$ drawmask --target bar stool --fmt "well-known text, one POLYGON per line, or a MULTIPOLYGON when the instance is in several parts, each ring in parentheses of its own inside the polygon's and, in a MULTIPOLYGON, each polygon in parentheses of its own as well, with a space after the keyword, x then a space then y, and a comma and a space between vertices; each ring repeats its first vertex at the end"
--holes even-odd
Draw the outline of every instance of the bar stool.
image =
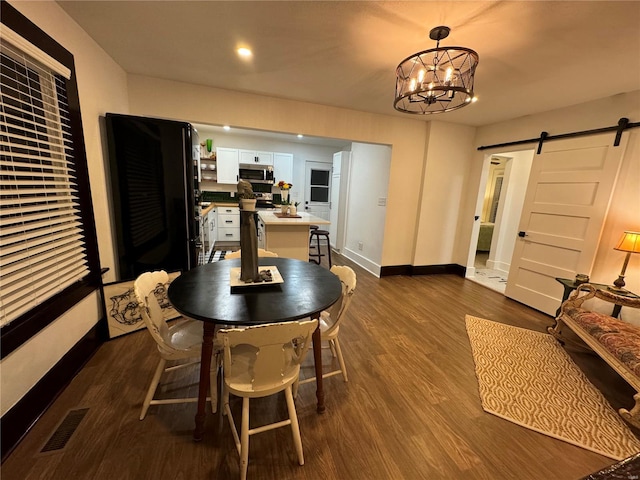
MULTIPOLYGON (((312 225, 309 225, 310 233, 311 234, 311 233, 319 228, 319 226, 314 224, 310 224, 312 225)), ((312 245, 312 241, 311 243, 313 237, 310 235, 309 238, 309 248, 311 249, 315 249, 315 246, 312 245)))
POLYGON ((329 267, 330 269, 332 265, 331 256, 331 249, 329 237, 329 231, 317 228, 310 231, 310 246, 313 241, 314 237, 316 240, 316 245, 317 253, 309 253, 309 260, 319 265, 320 265, 321 261, 321 257, 328 256, 329 267), (320 237, 325 237, 327 244, 327 254, 322 254, 320 246, 320 237), (315 260, 311 257, 318 258, 315 260))

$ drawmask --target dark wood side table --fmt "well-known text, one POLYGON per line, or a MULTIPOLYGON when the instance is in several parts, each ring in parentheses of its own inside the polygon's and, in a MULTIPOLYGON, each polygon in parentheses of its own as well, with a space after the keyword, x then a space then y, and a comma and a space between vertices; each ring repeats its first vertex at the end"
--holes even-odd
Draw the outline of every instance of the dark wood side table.
MULTIPOLYGON (((579 288, 581 284, 575 283, 574 279, 556 278, 556 280, 563 285, 564 289, 561 305, 566 300, 567 300, 571 292, 579 288)), ((639 296, 634 293, 624 289, 622 292, 614 291, 615 294, 631 298, 640 298, 639 296)), ((609 285, 590 282, 586 282, 600 290, 608 290, 609 285)), ((621 305, 615 305, 611 314, 614 318, 618 318, 621 310, 621 305)), ((560 306, 556 312, 556 318, 560 313, 561 309, 560 306)))
MULTIPOLYGON (((203 321, 204 327, 199 384, 198 405, 195 421, 194 440, 201 440, 204 429, 206 398, 209 387, 209 372, 213 347, 213 339, 216 324, 242 326, 291 321, 307 318, 319 318, 321 312, 335 303, 342 295, 342 286, 338 277, 325 268, 309 262, 288 258, 259 257, 259 266, 276 266, 285 281, 280 284, 241 287, 232 291, 230 285, 230 268, 240 266, 241 259, 231 259, 202 265, 182 274, 171 283, 168 292, 169 299, 176 310, 187 317, 203 321)), ((321 347, 321 336, 319 326, 313 334, 313 346, 316 380, 317 411, 321 413, 325 410, 322 374, 321 347)))

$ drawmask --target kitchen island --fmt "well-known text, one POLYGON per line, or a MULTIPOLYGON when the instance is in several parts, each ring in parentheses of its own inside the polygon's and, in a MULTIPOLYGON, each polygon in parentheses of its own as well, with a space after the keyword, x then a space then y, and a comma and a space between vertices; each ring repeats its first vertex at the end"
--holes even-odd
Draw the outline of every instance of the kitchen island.
POLYGON ((330 225, 329 221, 311 214, 300 212, 297 215, 301 218, 284 217, 286 218, 279 218, 274 211, 258 211, 259 221, 259 246, 267 250, 277 253, 280 257, 293 258, 301 260, 308 261, 309 257, 309 225, 330 225))

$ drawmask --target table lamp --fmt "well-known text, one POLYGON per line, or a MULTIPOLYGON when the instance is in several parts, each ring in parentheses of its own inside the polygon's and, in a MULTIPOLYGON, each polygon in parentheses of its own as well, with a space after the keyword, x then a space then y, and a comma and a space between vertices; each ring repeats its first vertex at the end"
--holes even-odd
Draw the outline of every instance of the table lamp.
POLYGON ((618 243, 614 248, 616 250, 627 252, 620 275, 614 282, 613 286, 608 287, 610 290, 619 292, 624 290, 625 283, 624 279, 625 273, 631 253, 640 253, 640 232, 625 231, 618 243))

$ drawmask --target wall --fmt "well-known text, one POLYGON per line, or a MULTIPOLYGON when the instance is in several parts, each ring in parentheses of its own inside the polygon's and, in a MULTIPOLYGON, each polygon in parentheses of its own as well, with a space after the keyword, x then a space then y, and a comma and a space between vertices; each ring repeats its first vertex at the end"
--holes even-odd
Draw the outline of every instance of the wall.
MULTIPOLYGON (((395 215, 387 215, 384 227, 384 242, 380 261, 382 265, 397 265, 410 264, 413 256, 417 208, 420 194, 422 169, 427 129, 424 119, 416 119, 405 116, 392 116, 373 114, 243 93, 134 75, 129 75, 130 108, 133 114, 187 120, 194 123, 218 125, 301 134, 311 136, 342 139, 365 143, 392 145, 387 209, 395 215)), ((447 217, 458 218, 458 201, 453 204, 443 204, 438 207, 447 217)), ((440 238, 439 231, 430 231, 431 241, 437 245, 440 238)))
MULTIPOLYGON (((126 74, 74 21, 53 1, 37 2, 24 2, 10 1, 12 5, 74 55, 90 177, 101 259, 114 257, 108 211, 101 129, 98 117, 110 110, 127 111, 128 105, 126 74)), ((3 360, 1 364, 1 406, 3 415, 73 346, 95 325, 101 316, 99 295, 95 294, 90 296, 3 360)))
MULTIPOLYGON (((479 128, 474 142, 476 147, 536 137, 543 131, 547 131, 551 135, 607 127, 616 125, 621 117, 626 117, 632 122, 640 122, 640 90, 574 106, 517 119, 502 123, 479 128)), ((611 283, 619 274, 624 258, 624 253, 613 250, 614 245, 624 230, 640 231, 640 127, 625 132, 629 139, 610 207, 608 216, 604 226, 591 277, 597 283, 611 283)), ((477 151, 468 166, 469 178, 469 190, 474 192, 473 198, 467 198, 462 207, 458 234, 460 241, 454 257, 456 263, 464 264, 470 249, 472 237, 473 218, 484 156, 490 154, 500 154, 514 149, 506 148, 477 151)), ((633 291, 640 292, 640 255, 632 255, 627 272, 627 287, 633 291)))
POLYGON ((377 204, 380 198, 388 199, 388 180, 392 154, 391 147, 353 142, 351 153, 351 170, 348 188, 349 201, 346 207, 346 230, 343 254, 373 273, 379 275, 382 257, 384 239, 380 234, 383 230, 387 215, 387 206, 377 204))
MULTIPOLYGON (((418 266, 443 265, 452 263, 467 264, 454 261, 453 255, 457 241, 458 220, 460 206, 464 199, 469 196, 475 199, 478 191, 478 185, 469 190, 464 186, 473 154, 473 146, 474 128, 442 122, 430 122, 427 151, 425 157, 424 172, 405 172, 404 179, 408 182, 406 188, 412 188, 409 184, 411 175, 420 175, 422 181, 420 207, 417 217, 417 234, 415 238, 415 253, 412 264, 418 266)), ((402 229, 399 234, 403 234, 402 229)))
MULTIPOLYGON (((12 5, 74 55, 81 109, 92 196, 98 239, 99 253, 103 266, 113 268, 114 245, 111 240, 112 234, 109 212, 107 182, 107 169, 104 161, 106 154, 101 123, 98 117, 110 111, 128 113, 127 77, 123 69, 118 65, 53 1, 10 1, 12 5)), ((116 280, 113 271, 105 275, 105 281, 116 280)))

